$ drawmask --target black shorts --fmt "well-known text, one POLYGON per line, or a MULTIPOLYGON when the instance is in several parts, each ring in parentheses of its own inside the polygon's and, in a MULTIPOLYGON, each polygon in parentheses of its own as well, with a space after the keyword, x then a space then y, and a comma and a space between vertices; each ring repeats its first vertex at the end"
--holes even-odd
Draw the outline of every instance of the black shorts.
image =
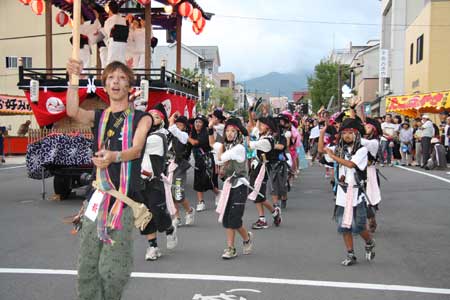
POLYGON ((182 202, 185 198, 185 192, 187 177, 187 169, 183 168, 183 169, 178 167, 174 172, 173 177, 172 193, 173 199, 176 202, 182 202))
POLYGON ((287 193, 287 185, 288 173, 287 164, 284 162, 279 162, 273 165, 269 174, 271 189, 271 195, 278 196, 285 196, 287 193))
POLYGON ((165 198, 165 194, 163 184, 160 182, 150 182, 145 184, 145 190, 141 191, 141 194, 144 201, 143 202, 149 209, 153 216, 151 220, 144 230, 141 231, 141 234, 145 235, 155 233, 156 231, 163 232, 170 228, 172 224, 171 217, 167 209, 165 198))
POLYGON ((248 194, 248 190, 245 185, 241 184, 240 186, 231 189, 228 202, 224 214, 222 223, 225 228, 232 229, 238 229, 242 227, 243 222, 242 220, 245 208, 245 206, 248 194))

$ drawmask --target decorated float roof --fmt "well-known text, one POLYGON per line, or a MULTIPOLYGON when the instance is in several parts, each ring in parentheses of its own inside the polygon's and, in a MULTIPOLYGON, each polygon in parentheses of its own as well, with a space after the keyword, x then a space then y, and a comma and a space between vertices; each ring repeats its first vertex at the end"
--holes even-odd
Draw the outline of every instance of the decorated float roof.
MULTIPOLYGON (((177 13, 177 9, 173 10, 173 13, 169 14, 164 12, 163 8, 152 8, 152 24, 160 27, 163 29, 175 29, 177 13)), ((103 7, 111 0, 81 0, 81 9, 83 17, 87 20, 95 20, 94 9, 101 14, 106 20, 106 13, 103 7)), ((54 6, 66 12, 72 17, 73 5, 65 0, 51 0, 54 6)), ((139 6, 136 8, 126 8, 122 7, 128 0, 117 0, 117 2, 121 8, 119 12, 126 13, 131 13, 144 15, 144 8, 139 6)), ((180 4, 184 2, 191 3, 192 7, 200 10, 204 19, 209 21, 214 14, 206 12, 199 6, 195 0, 184 0, 175 6, 175 9, 180 4)), ((170 5, 167 0, 155 0, 155 1, 164 5, 170 5)))

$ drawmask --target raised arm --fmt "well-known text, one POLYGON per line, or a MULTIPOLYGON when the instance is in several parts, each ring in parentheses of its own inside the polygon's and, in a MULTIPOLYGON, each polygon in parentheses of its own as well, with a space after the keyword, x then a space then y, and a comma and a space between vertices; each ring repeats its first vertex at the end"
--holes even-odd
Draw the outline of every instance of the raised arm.
MULTIPOLYGON (((95 112, 90 110, 89 111, 84 109, 79 106, 79 97, 78 93, 79 85, 68 85, 67 95, 66 112, 68 116, 83 124, 87 125, 92 126, 94 121, 95 116, 95 112)), ((82 63, 79 61, 73 59, 69 59, 67 66, 67 71, 70 77, 73 75, 80 75, 82 68, 82 63)))

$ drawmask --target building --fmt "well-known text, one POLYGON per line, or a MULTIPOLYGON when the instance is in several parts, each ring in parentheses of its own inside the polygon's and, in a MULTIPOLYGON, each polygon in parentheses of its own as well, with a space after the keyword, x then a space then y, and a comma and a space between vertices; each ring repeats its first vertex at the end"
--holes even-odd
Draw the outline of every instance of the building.
POLYGON ((445 1, 429 0, 427 1, 421 1, 414 6, 413 14, 410 17, 405 34, 404 61, 405 68, 404 77, 404 93, 408 94, 437 92, 446 90, 450 90, 450 78, 449 74, 450 66, 450 0, 445 1), (424 24, 430 25, 428 26, 421 26, 424 24))
POLYGON ((292 98, 293 102, 299 102, 303 100, 306 100, 309 94, 308 91, 294 91, 292 95, 292 98))
POLYGON ((359 51, 363 50, 369 46, 371 41, 370 42, 369 40, 368 45, 358 46, 354 46, 351 41, 349 44, 349 48, 337 49, 333 49, 330 54, 328 59, 330 62, 337 63, 343 65, 350 65, 354 57, 359 51))
POLYGON ((230 72, 224 72, 215 74, 215 75, 219 83, 219 85, 218 86, 222 88, 230 88, 234 90, 235 86, 235 77, 234 73, 230 72))
POLYGON ((391 94, 399 95, 404 93, 404 61, 405 39, 405 34, 406 26, 399 26, 396 24, 408 24, 408 8, 412 11, 411 2, 420 2, 418 1, 396 0, 382 0, 382 24, 380 46, 380 53, 385 53, 386 63, 385 69, 380 68, 379 83, 379 114, 385 115, 385 96, 391 94))
MULTIPOLYGON (((16 87, 19 80, 18 69, 19 58, 22 58, 25 67, 32 68, 44 68, 46 64, 45 59, 46 48, 45 47, 45 19, 44 15, 38 16, 32 12, 30 6, 25 6, 19 1, 0 1, 0 57, 1 61, 0 66, 0 94, 6 95, 10 98, 21 99, 25 94, 16 87)), ((71 30, 70 26, 60 27, 53 21, 53 64, 55 67, 64 68, 66 64, 72 48, 69 39, 71 35, 71 30)), ((1 115, 1 125, 10 128, 9 135, 15 135, 20 125, 27 120, 32 121, 31 127, 34 128, 38 127, 35 117, 32 115, 1 115)), ((60 11, 53 6, 52 11, 53 17, 60 11)))
POLYGON ((273 114, 278 114, 283 111, 287 109, 288 105, 288 97, 282 96, 280 97, 270 97, 269 100, 270 107, 272 111, 273 114))
POLYGON ((366 114, 374 116, 378 115, 380 102, 377 101, 379 86, 379 51, 380 45, 378 43, 358 52, 354 57, 350 65, 350 68, 354 74, 353 79, 353 83, 351 83, 355 92, 357 98, 363 100, 366 110, 365 109, 366 114))
POLYGON ((203 57, 203 59, 200 64, 199 68, 200 68, 202 74, 214 80, 217 86, 221 85, 220 84, 215 77, 213 76, 219 72, 219 68, 221 64, 218 46, 189 46, 190 50, 191 49, 203 57))
POLYGON ((235 84, 234 91, 235 108, 238 109, 245 109, 247 108, 245 102, 245 89, 244 85, 237 83, 239 84, 235 84))
MULTIPOLYGON (((151 63, 153 68, 158 68, 164 63, 167 70, 176 73, 176 43, 173 44, 155 47, 155 49, 152 55, 152 59, 151 63)), ((205 58, 199 54, 186 45, 182 44, 181 49, 181 67, 187 69, 195 70, 199 70, 200 65, 205 58)))

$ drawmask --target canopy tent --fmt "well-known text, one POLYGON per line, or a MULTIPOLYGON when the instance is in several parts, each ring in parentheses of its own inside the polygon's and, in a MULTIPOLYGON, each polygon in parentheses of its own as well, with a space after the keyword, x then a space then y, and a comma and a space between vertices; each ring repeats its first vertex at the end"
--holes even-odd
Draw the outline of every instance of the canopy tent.
POLYGON ((398 96, 386 97, 386 112, 392 112, 404 115, 412 118, 419 117, 424 113, 439 113, 446 110, 450 110, 450 91, 445 91, 441 92, 437 92, 422 94, 418 94, 398 96))

